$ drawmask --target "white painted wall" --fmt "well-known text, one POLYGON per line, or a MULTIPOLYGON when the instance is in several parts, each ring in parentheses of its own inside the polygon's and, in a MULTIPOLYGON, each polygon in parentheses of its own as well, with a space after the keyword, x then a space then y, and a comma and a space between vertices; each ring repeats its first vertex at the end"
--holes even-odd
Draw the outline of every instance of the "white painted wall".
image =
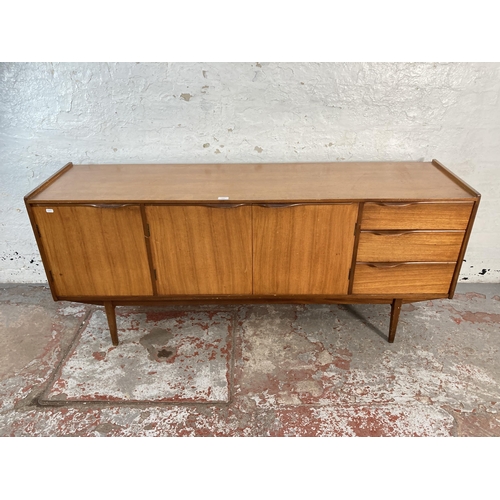
POLYGON ((45 277, 23 202, 23 196, 68 161, 75 163, 264 162, 386 160, 429 160, 437 158, 482 193, 482 201, 460 278, 472 282, 500 282, 500 64, 469 63, 218 63, 131 63, 31 64, 1 63, 0 73, 0 282, 43 282, 45 277))

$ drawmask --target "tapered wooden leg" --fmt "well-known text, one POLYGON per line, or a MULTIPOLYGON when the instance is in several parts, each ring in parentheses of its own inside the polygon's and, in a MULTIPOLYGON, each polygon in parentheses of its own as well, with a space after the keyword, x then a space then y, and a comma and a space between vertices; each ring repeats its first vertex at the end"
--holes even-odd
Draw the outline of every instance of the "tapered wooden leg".
POLYGON ((393 299, 391 306, 391 313, 389 333, 388 340, 389 343, 393 343, 394 341, 400 313, 402 303, 402 299, 393 299))
POLYGON ((119 344, 117 329, 115 307, 111 302, 104 302, 108 323, 111 337, 113 345, 116 346, 119 344))

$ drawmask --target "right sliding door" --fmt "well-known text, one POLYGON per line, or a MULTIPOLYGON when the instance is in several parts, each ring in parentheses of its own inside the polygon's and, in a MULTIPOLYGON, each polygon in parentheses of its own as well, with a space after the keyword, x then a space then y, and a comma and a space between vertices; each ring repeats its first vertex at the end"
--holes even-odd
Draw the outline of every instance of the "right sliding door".
POLYGON ((253 230, 253 294, 260 295, 343 295, 348 293, 349 275, 352 259, 358 208, 357 203, 321 204, 276 204, 256 205, 252 206, 253 230))

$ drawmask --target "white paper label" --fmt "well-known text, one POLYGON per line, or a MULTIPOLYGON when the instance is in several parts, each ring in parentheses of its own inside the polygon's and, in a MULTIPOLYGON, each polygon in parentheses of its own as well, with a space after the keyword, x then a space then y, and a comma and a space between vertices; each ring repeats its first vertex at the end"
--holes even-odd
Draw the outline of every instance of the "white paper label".
POLYGON ((218 200, 229 200, 229 197, 227 196, 220 196, 219 195, 218 200))
POLYGON ((46 211, 48 213, 54 213, 54 210, 50 208, 47 208, 46 211))

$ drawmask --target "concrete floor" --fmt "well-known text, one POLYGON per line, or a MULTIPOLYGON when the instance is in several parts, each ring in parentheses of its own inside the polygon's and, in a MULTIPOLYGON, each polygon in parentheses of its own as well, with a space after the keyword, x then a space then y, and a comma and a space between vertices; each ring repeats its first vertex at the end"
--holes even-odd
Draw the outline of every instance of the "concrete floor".
POLYGON ((395 344, 387 344, 389 305, 275 305, 156 308, 130 307, 117 308, 120 346, 112 347, 102 307, 52 301, 48 288, 40 285, 4 285, 0 287, 0 436, 463 436, 500 436, 500 285, 461 284, 453 300, 440 300, 403 305, 395 344))

